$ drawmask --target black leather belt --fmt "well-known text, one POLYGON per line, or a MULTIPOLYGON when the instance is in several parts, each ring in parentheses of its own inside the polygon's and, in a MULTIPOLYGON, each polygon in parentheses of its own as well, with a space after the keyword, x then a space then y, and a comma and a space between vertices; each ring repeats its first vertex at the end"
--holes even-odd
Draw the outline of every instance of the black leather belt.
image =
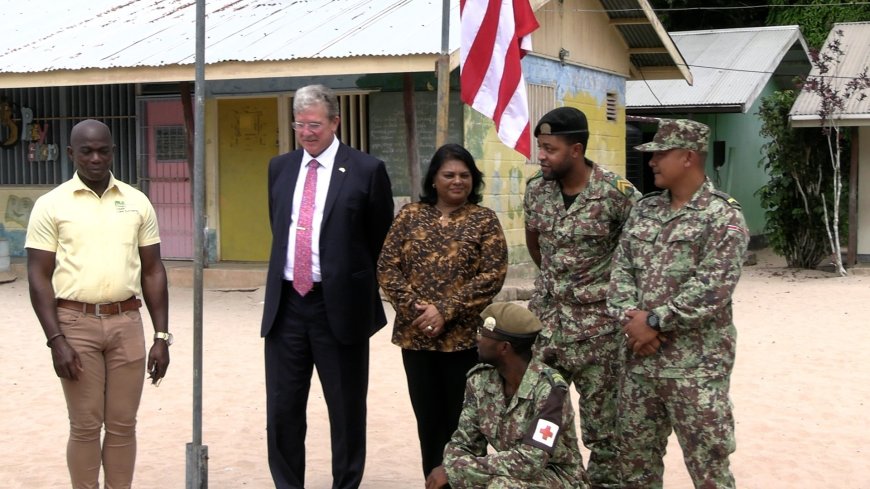
MULTIPOLYGON (((320 291, 322 288, 321 282, 313 282, 312 289, 310 290, 315 291, 320 291)), ((284 284, 288 287, 291 289, 285 289, 288 290, 293 289, 293 282, 291 281, 284 280, 284 284)))

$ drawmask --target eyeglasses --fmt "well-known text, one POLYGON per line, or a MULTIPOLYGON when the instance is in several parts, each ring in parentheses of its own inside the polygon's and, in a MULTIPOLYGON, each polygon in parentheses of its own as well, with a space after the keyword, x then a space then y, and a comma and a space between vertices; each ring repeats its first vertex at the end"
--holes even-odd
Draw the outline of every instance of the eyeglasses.
POLYGON ((306 127, 311 131, 315 132, 320 130, 323 126, 323 124, 319 122, 292 122, 291 126, 298 131, 305 129, 306 127))

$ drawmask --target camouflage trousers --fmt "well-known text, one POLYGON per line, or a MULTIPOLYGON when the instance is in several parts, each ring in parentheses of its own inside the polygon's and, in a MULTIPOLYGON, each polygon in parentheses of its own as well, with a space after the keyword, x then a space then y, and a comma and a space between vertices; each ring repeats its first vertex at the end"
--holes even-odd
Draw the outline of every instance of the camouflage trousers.
POLYGON ((630 373, 622 376, 618 401, 618 429, 620 454, 623 465, 624 487, 628 489, 662 489, 663 461, 669 435, 673 428, 682 449, 685 463, 696 488, 713 489, 735 489, 735 482, 730 470, 729 457, 736 447, 731 403, 728 396, 729 377, 669 378, 656 378, 630 373))
POLYGON ((544 471, 541 478, 533 482, 520 480, 506 476, 498 476, 491 479, 484 488, 486 489, 582 489, 573 487, 571 483, 558 477, 556 474, 550 471, 544 471))
POLYGON ((622 488, 620 470, 616 447, 616 403, 620 366, 620 336, 612 333, 576 341, 564 341, 558 331, 550 338, 539 335, 535 345, 535 355, 545 355, 548 351, 555 356, 549 363, 561 373, 566 380, 573 383, 579 395, 579 413, 582 443, 590 451, 590 457, 586 467, 586 472, 592 488, 622 488))

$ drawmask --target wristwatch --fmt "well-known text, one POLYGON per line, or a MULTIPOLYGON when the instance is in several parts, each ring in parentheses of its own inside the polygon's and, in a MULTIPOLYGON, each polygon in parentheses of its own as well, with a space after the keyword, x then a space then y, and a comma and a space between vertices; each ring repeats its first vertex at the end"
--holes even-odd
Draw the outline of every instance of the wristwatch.
POLYGON ((654 312, 650 312, 646 319, 646 324, 651 328, 656 331, 661 331, 660 326, 660 319, 654 312))
POLYGON ((171 333, 165 332, 156 332, 154 335, 154 339, 155 341, 159 339, 162 340, 166 341, 166 342, 168 346, 173 344, 173 336, 171 333))

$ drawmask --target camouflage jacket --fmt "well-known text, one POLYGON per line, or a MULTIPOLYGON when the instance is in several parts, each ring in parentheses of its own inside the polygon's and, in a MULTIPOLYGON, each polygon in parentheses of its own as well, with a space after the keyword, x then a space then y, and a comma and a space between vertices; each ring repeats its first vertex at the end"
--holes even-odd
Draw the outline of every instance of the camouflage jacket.
POLYGON ((552 481, 552 487, 578 488, 585 487, 585 475, 579 450, 573 412, 567 384, 558 372, 533 360, 527 369, 516 394, 508 400, 504 394, 503 381, 496 368, 482 363, 469 371, 464 403, 457 429, 445 448, 443 463, 451 486, 456 489, 485 487, 495 477, 509 477, 518 481, 541 481, 552 481), (495 450, 487 454, 487 444, 495 450))
POLYGON ((538 233, 541 256, 541 272, 536 281, 534 293, 529 307, 544 323, 543 336, 552 337, 557 330, 565 340, 574 341, 613 332, 618 329, 618 324, 607 315, 605 302, 609 279, 612 255, 624 224, 639 194, 627 180, 587 160, 593 167, 589 183, 566 211, 560 187, 557 181, 544 181, 540 172, 528 181, 524 199, 526 229, 538 233))
POLYGON ((496 214, 491 209, 468 203, 451 213, 445 225, 440 222, 441 213, 432 204, 412 203, 403 207, 394 221, 385 241, 378 264, 378 281, 396 312, 392 342, 400 347, 413 350, 458 351, 475 347, 477 330, 482 322, 479 314, 500 290, 505 279, 508 264, 506 240, 496 214), (433 339, 409 325, 420 314, 414 307, 415 303, 434 304, 445 320, 445 332, 433 339))
POLYGON ((670 195, 668 191, 649 194, 639 201, 627 223, 615 256, 608 298, 609 309, 615 317, 624 318, 626 311, 634 309, 654 312, 659 316, 661 330, 665 340, 657 353, 647 357, 636 356, 626 349, 626 366, 629 371, 650 376, 680 378, 730 374, 734 364, 736 335, 732 314, 732 294, 739 278, 748 241, 746 226, 739 204, 732 198, 714 188, 708 179, 684 207, 675 211, 670 209, 670 195))

